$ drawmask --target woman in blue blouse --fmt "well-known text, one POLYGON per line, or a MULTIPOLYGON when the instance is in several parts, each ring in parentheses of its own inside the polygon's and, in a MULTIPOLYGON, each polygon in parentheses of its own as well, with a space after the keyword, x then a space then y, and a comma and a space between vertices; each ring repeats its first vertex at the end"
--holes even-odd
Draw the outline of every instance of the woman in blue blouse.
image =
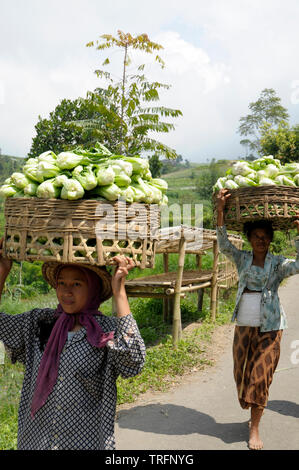
MULTIPOLYGON (((287 327, 286 317, 278 296, 278 287, 284 278, 299 273, 299 240, 295 240, 297 255, 296 261, 288 259, 281 255, 275 256, 269 253, 269 247, 273 237, 273 228, 269 221, 263 220, 244 224, 244 231, 252 247, 252 251, 238 250, 228 239, 224 222, 224 210, 227 198, 231 195, 228 190, 224 189, 217 194, 217 236, 220 251, 233 260, 238 269, 239 281, 235 307, 232 318, 236 323, 233 346, 234 373, 240 405, 244 409, 251 408, 249 444, 249 449, 260 449, 264 446, 259 435, 259 424, 268 399, 269 390, 280 355, 280 343, 283 329, 287 327)), ((299 218, 295 222, 299 234, 299 218)))

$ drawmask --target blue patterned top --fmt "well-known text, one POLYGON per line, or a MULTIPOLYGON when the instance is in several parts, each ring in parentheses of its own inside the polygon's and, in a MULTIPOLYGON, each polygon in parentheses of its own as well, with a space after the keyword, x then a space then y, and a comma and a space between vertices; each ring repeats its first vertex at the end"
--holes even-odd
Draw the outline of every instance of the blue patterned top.
POLYGON ((247 272, 247 281, 246 286, 249 290, 256 291, 262 291, 263 286, 265 283, 267 279, 267 274, 263 268, 259 266, 253 265, 251 265, 247 272))
MULTIPOLYGON (((299 240, 295 238, 295 245, 297 252, 296 260, 288 259, 281 255, 273 255, 268 252, 265 259, 264 268, 264 278, 260 277, 262 295, 261 302, 261 325, 260 329, 262 332, 283 329, 287 327, 286 316, 278 296, 278 288, 283 279, 299 273, 299 240)), ((225 226, 217 227, 217 237, 220 251, 232 260, 236 265, 239 277, 238 289, 236 299, 236 303, 232 318, 232 322, 236 319, 240 300, 244 290, 247 286, 248 278, 248 274, 252 265, 253 255, 252 251, 240 250, 231 243, 228 238, 225 226)))

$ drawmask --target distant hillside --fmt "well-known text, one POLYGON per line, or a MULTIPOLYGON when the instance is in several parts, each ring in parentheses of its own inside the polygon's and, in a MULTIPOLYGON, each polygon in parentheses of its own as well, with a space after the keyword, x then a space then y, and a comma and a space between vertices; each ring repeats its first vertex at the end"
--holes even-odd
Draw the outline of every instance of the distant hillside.
POLYGON ((4 183, 2 182, 9 177, 13 172, 17 172, 21 170, 22 166, 24 165, 24 161, 25 159, 13 156, 5 155, 0 154, 0 183, 4 183))

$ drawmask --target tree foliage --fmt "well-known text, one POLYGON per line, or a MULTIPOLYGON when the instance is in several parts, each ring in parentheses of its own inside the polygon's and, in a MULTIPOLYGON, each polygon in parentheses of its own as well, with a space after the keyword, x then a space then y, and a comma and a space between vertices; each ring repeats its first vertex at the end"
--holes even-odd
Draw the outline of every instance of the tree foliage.
POLYGON ((286 121, 281 121, 277 128, 273 128, 270 124, 266 123, 261 127, 261 138, 260 140, 261 150, 263 154, 272 155, 280 159, 284 163, 295 161, 299 161, 299 125, 294 125, 292 128, 286 121))
POLYGON ((28 157, 35 157, 48 150, 51 150, 56 153, 73 148, 78 145, 83 145, 89 142, 92 137, 96 137, 96 131, 87 129, 83 131, 76 126, 72 121, 84 119, 92 119, 97 118, 99 121, 101 118, 88 94, 86 99, 79 98, 74 100, 63 99, 56 107, 54 111, 50 113, 49 118, 38 117, 38 122, 35 127, 36 134, 32 141, 31 148, 28 157))
POLYGON ((159 157, 156 153, 149 158, 149 165, 151 173, 153 178, 156 178, 161 176, 162 166, 163 168, 163 164, 159 159, 159 157))
POLYGON ((211 200, 213 192, 213 187, 220 176, 222 176, 221 171, 214 158, 212 160, 208 167, 202 170, 196 182, 196 190, 200 197, 204 200, 211 200))
POLYGON ((240 118, 238 131, 242 137, 247 137, 239 142, 247 148, 247 152, 257 153, 261 153, 260 137, 261 127, 266 124, 271 126, 271 127, 279 125, 280 122, 288 120, 289 116, 287 110, 281 104, 281 99, 276 94, 275 90, 271 88, 266 88, 262 91, 258 100, 249 104, 250 114, 240 118))
MULTIPOLYGON (((101 129, 101 119, 104 118, 105 125, 112 131, 110 148, 117 153, 124 153, 128 155, 133 155, 143 153, 162 155, 168 158, 176 158, 176 151, 153 137, 157 133, 167 133, 175 129, 174 124, 167 119, 177 118, 183 114, 180 110, 156 105, 160 98, 159 91, 168 90, 171 86, 157 81, 149 81, 144 74, 145 64, 139 65, 135 74, 129 69, 132 62, 131 51, 137 50, 147 54, 155 54, 154 61, 164 68, 164 62, 156 52, 164 48, 159 44, 152 42, 145 33, 134 37, 129 33, 118 31, 116 37, 109 35, 102 35, 98 41, 88 43, 87 47, 94 47, 101 52, 107 49, 116 49, 122 52, 122 75, 120 79, 114 77, 112 73, 102 69, 95 70, 96 75, 107 82, 107 88, 101 88, 96 97, 90 94, 90 98, 94 98, 94 105, 100 114, 100 118, 82 120, 74 123, 83 130, 101 129)), ((106 57, 102 64, 103 68, 110 65, 110 58, 106 57)))

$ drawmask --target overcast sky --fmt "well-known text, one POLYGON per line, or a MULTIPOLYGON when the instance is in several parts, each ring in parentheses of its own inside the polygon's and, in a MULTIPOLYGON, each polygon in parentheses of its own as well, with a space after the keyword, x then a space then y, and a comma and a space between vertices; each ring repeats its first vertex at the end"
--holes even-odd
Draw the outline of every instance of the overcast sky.
MULTIPOLYGON (((88 90, 94 90, 100 83, 94 72, 101 64, 106 55, 86 46, 87 42, 98 39, 101 34, 116 34, 118 29, 132 34, 147 33, 151 39, 164 46, 163 56, 167 67, 162 71, 152 66, 147 70, 150 77, 172 85, 171 90, 163 93, 160 104, 180 109, 184 116, 176 120, 176 130, 166 136, 160 135, 159 139, 176 149, 183 157, 195 162, 202 162, 212 158, 237 158, 245 155, 237 130, 240 117, 249 113, 248 104, 257 99, 264 88, 274 88, 290 115, 290 124, 299 123, 299 85, 298 42, 299 0, 152 0, 148 2, 135 0, 0 0, 0 146, 2 153, 24 157, 29 152, 39 114, 44 118, 65 98, 85 97, 88 90)), ((119 57, 114 53, 115 64, 119 57)))

